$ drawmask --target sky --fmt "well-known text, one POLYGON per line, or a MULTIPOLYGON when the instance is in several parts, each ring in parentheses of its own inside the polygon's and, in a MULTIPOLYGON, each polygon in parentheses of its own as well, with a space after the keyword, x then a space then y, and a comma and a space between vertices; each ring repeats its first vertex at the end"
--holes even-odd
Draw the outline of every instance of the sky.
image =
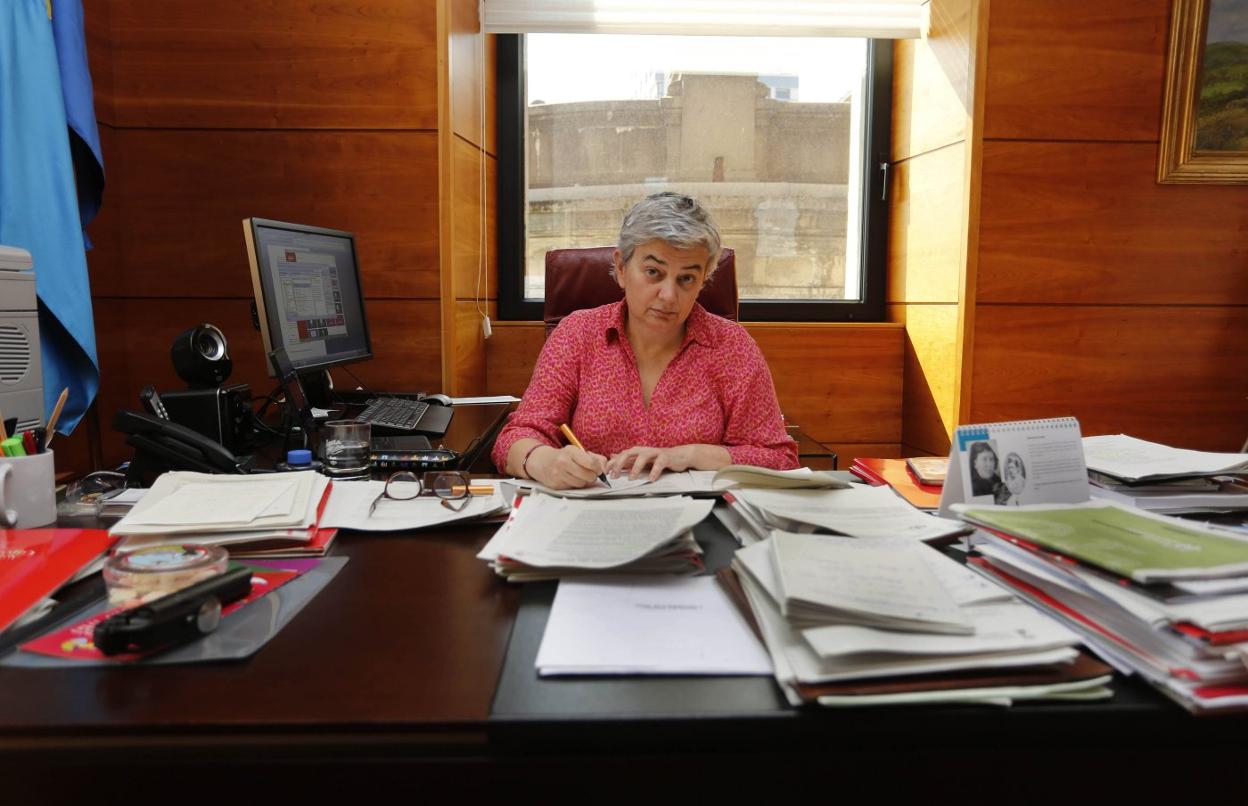
POLYGON ((1207 42, 1231 41, 1248 43, 1248 0, 1211 0, 1207 42))
POLYGON ((526 37, 528 102, 560 103, 590 100, 628 100, 657 97, 647 76, 660 70, 669 76, 679 72, 713 72, 799 76, 799 102, 839 102, 860 85, 865 61, 865 40, 853 39, 762 37, 758 38, 531 34, 526 37))

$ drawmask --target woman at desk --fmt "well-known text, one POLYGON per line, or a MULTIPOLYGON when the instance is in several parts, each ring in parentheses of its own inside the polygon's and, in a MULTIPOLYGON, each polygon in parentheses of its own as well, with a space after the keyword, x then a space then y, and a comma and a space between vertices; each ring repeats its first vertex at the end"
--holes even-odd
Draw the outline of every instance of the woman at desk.
POLYGON ((720 236, 708 212, 691 197, 673 193, 657 193, 636 204, 624 217, 612 273, 624 292, 624 301, 567 315, 551 335, 541 353, 522 403, 496 441, 492 458, 501 471, 555 488, 590 487, 601 473, 656 478, 664 471, 713 470, 735 462, 784 469, 797 467, 796 444, 785 430, 771 376, 760 350, 742 326, 706 312, 695 300, 718 264, 720 236), (559 426, 568 423, 585 448, 563 444, 559 426))

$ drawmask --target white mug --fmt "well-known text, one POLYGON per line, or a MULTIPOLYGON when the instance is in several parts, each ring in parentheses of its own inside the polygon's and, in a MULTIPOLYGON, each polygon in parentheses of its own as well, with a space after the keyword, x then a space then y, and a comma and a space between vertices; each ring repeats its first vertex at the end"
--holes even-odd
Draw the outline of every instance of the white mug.
POLYGON ((20 457, 0 457, 0 528, 33 528, 54 524, 57 518, 53 451, 46 451, 39 454, 20 457))

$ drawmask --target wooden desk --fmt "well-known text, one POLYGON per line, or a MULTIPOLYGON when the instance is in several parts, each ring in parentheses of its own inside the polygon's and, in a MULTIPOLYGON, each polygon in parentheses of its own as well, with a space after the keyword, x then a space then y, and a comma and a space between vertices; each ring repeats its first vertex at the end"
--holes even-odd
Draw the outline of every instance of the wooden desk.
MULTIPOLYGON (((0 772, 6 804, 43 803, 54 781, 57 794, 98 795, 97 782, 118 777, 186 789, 205 776, 257 794, 323 795, 327 786, 397 785, 417 793, 494 796, 506 793, 609 789, 614 798, 694 788, 704 795, 718 786, 729 794, 764 777, 782 776, 781 793, 803 781, 874 799, 879 789, 926 798, 943 791, 963 799, 1011 800, 1022 791, 1037 799, 1070 796, 1079 774, 1099 776, 1119 803, 1127 790, 1191 798, 1200 789, 1219 791, 1235 777, 1245 747, 1242 718, 1195 720, 1138 682, 1117 681, 1118 697, 1110 704, 797 711, 772 705, 763 678, 746 682, 752 697, 736 701, 733 682, 716 681, 706 689, 722 693, 719 703, 672 695, 663 706, 646 680, 543 681, 544 697, 494 712, 492 702, 501 675, 529 674, 543 616, 528 606, 550 592, 506 584, 474 557, 493 527, 472 527, 409 535, 344 535, 334 551, 351 559, 338 577, 254 658, 238 664, 40 671, 0 668, 0 772)), ((669 692, 697 684, 688 680, 655 682, 669 692)))

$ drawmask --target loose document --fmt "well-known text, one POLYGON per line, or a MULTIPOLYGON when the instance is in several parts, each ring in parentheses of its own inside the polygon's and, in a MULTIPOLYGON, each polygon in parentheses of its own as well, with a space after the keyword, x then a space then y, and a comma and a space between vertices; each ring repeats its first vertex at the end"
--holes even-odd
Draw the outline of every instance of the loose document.
POLYGON ((501 494, 497 481, 472 479, 472 486, 490 485, 493 491, 490 495, 474 494, 463 509, 457 512, 441 505, 441 499, 434 496, 422 496, 407 500, 382 499, 370 516, 370 507, 384 489, 385 481, 357 481, 336 483, 321 520, 321 527, 353 529, 363 531, 387 531, 410 530, 491 517, 505 513, 508 509, 507 499, 501 494))
POLYGON ((773 671, 769 657, 741 615, 713 577, 637 577, 603 576, 590 579, 563 580, 558 588, 536 660, 540 675, 622 674, 770 675, 773 671))

